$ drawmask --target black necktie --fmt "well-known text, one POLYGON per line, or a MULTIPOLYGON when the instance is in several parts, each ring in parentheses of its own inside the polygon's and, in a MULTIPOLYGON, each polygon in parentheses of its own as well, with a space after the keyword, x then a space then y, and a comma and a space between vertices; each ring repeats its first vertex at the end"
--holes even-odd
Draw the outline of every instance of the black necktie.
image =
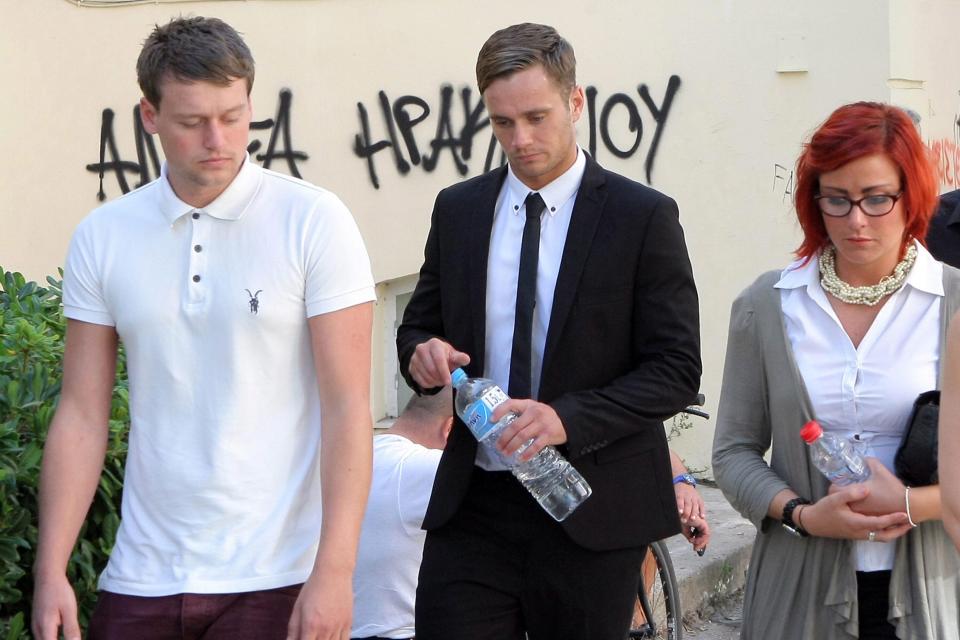
POLYGON ((532 354, 532 329, 536 292, 537 268, 541 222, 540 217, 545 207, 545 203, 539 193, 531 192, 525 200, 526 219, 522 237, 513 341, 510 364, 509 395, 514 398, 528 398, 532 397, 531 382, 532 354))

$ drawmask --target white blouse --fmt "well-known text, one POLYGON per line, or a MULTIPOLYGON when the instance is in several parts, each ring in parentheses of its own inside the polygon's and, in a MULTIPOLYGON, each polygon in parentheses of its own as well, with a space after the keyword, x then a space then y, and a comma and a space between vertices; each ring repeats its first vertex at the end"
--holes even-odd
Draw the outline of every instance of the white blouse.
MULTIPOLYGON (((943 295, 942 265, 917 243, 918 255, 904 286, 890 297, 881 309, 858 347, 854 346, 842 327, 820 284, 818 262, 816 257, 803 264, 799 260, 786 267, 778 283, 787 335, 817 419, 824 429, 861 442, 866 455, 876 457, 890 470, 914 401, 919 393, 936 388, 940 346, 940 314, 943 295)), ((891 570, 894 557, 894 543, 854 542, 854 556, 857 571, 891 570)))

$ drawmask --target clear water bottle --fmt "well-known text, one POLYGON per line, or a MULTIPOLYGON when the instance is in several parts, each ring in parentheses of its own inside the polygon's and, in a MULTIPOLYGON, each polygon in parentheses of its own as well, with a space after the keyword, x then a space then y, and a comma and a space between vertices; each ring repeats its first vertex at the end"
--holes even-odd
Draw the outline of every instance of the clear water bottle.
POLYGON ((514 413, 509 413, 496 423, 491 422, 490 417, 497 406, 509 399, 506 393, 491 380, 483 378, 468 378, 463 370, 458 368, 452 372, 453 385, 457 390, 455 406, 457 413, 480 443, 508 468, 529 491, 548 514, 558 521, 565 520, 592 492, 590 486, 576 469, 551 446, 545 447, 529 461, 521 462, 518 457, 533 441, 526 442, 513 456, 506 456, 496 447, 496 443, 504 429, 518 416, 514 413))
POLYGON ((805 424, 801 431, 801 436, 810 448, 810 454, 813 464, 833 483, 841 486, 864 481, 870 476, 870 470, 863 458, 850 440, 832 433, 824 432, 818 421, 812 420, 805 424))

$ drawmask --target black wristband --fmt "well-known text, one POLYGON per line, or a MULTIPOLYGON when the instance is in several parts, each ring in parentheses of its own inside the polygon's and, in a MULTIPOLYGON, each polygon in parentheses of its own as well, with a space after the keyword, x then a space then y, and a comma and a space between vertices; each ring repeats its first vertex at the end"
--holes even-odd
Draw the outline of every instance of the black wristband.
POLYGON ((794 511, 798 506, 811 504, 810 501, 800 497, 796 497, 788 501, 784 506, 781 519, 783 528, 796 537, 808 537, 809 533, 794 521, 792 516, 794 511))

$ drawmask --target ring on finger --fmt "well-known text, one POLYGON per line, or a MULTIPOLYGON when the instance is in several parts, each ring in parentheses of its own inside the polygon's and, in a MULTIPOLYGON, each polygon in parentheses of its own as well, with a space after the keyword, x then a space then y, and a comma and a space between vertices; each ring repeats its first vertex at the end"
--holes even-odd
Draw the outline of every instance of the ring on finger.
POLYGON ((875 531, 870 531, 868 534, 868 542, 872 542, 876 541, 877 532, 875 531))

